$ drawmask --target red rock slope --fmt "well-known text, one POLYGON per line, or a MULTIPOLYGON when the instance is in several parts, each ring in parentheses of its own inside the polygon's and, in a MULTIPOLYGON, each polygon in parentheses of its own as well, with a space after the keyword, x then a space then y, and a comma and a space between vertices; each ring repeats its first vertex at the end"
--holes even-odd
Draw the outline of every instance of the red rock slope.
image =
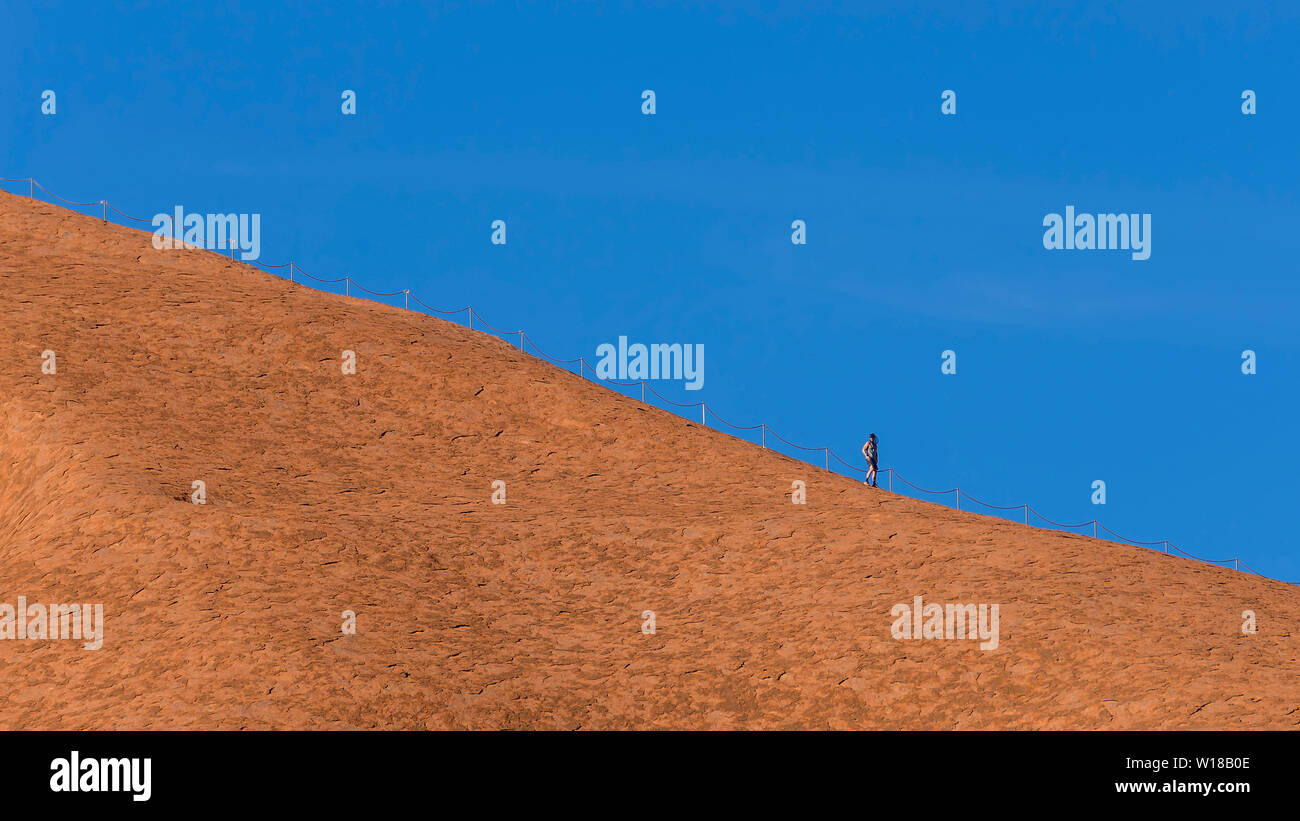
POLYGON ((875 491, 620 396, 454 323, 303 288, 205 251, 155 251, 145 234, 6 193, 0 196, 0 601, 102 602, 106 637, 99 651, 70 640, 0 640, 0 724, 3 728, 1292 728, 1300 724, 1300 591, 1288 585, 1104 541, 1043 531, 875 491), (986 653, 969 641, 895 641, 890 608, 919 594, 931 602, 1000 604, 1000 647, 986 653), (807 481, 808 505, 790 504, 794 479, 807 481), (208 505, 189 503, 192 481, 206 481, 208 505), (1260 632, 1242 636, 1241 612, 1255 610, 1260 632), (341 374, 342 350, 357 351, 358 374, 341 374), (496 479, 507 482, 507 505, 489 503, 496 479), (357 634, 341 633, 342 611, 356 611, 357 634), (57 374, 41 373, 42 351, 56 352, 57 374), (656 611, 656 633, 642 634, 642 611, 656 611))

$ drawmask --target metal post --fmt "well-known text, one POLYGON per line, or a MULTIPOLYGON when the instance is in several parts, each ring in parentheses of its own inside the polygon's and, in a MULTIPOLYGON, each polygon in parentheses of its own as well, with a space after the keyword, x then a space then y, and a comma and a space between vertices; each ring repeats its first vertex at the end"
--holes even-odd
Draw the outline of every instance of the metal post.
POLYGON ((345 274, 345 295, 350 296, 350 277, 345 274))
POLYGON ((892 492, 892 486, 893 470, 888 468, 889 472, 889 491, 892 492))
POLYGON ((766 428, 765 423, 761 423, 761 439, 762 447, 766 448, 765 438, 766 428))
POLYGON ((1097 538, 1097 524, 1098 524, 1096 520, 1093 520, 1094 539, 1095 538, 1097 538))
POLYGON ((290 277, 292 283, 294 280, 294 264, 292 261, 289 263, 290 271, 290 277))
POLYGON ((956 510, 960 511, 960 499, 961 495, 959 487, 956 490, 956 510))
POLYGON ((405 308, 409 311, 409 289, 404 289, 405 303, 405 308))
POLYGON ((29 197, 34 199, 34 178, 29 178, 29 197))
POLYGON ((102 220, 106 223, 106 201, 101 200, 102 212, 102 220))
POLYGON ((1025 505, 1024 508, 1025 514, 1025 518, 1024 522, 1027 526, 1028 524, 1028 517, 1029 509, 1028 505, 1025 505))
POLYGON ((474 314, 473 310, 471 305, 469 311, 469 322, 468 326, 471 331, 472 329, 472 322, 474 314))
POLYGON ((701 408, 702 424, 707 426, 706 413, 706 403, 701 402, 701 408))
POLYGON ((521 351, 523 350, 524 346, 524 334, 522 330, 520 332, 520 339, 519 343, 521 351))
POLYGON ((1239 559, 1234 557, 1234 569, 1239 571, 1239 559))
POLYGON ((825 462, 825 469, 829 471, 829 448, 824 448, 825 462))
POLYGON ((1164 551, 1167 555, 1168 551, 1168 543, 1165 539, 1162 543, 1164 548, 1164 551))
POLYGON ((645 392, 646 384, 644 380, 641 383, 641 400, 644 404, 645 400, 645 392))

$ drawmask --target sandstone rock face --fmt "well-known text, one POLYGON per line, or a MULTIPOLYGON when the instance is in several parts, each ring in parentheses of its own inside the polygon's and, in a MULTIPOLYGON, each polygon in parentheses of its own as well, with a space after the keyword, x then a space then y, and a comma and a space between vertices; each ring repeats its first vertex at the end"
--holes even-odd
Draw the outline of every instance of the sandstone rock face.
POLYGON ((317 292, 208 251, 152 249, 150 235, 11 194, 0 194, 0 602, 102 603, 103 646, 92 651, 73 639, 0 639, 0 728, 372 728, 1294 728, 1300 725, 1300 588, 1121 544, 1027 527, 875 490, 622 396, 461 325, 375 303, 317 292), (992 651, 969 639, 895 639, 891 609, 919 596, 926 602, 999 605, 999 641, 992 651), (807 505, 791 504, 793 481, 806 481, 807 505), (1256 613, 1258 633, 1242 634, 1243 611, 1256 613), (356 374, 342 373, 343 351, 355 352, 356 374), (55 352, 56 373, 42 372, 43 352, 55 352), (493 504, 494 482, 505 482, 506 504, 493 504), (355 633, 344 632, 345 610, 355 614, 355 633))

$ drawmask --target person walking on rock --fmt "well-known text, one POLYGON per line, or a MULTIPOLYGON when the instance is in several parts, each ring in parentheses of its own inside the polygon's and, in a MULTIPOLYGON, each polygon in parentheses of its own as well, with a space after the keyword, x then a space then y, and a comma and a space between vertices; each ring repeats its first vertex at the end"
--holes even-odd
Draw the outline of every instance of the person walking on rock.
POLYGON ((879 487, 876 482, 878 461, 878 457, 877 438, 875 434, 871 433, 868 440, 864 445, 862 449, 868 468, 864 482, 873 487, 879 487))

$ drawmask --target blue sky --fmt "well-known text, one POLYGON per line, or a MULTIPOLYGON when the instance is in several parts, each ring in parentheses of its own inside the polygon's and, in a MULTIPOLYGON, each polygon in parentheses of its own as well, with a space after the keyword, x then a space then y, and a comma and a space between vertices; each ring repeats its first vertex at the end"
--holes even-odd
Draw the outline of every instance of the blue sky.
POLYGON ((1009 5, 969 10, 962 4, 553 5, 333 5, 123 4, 113 12, 51 2, 38 11, 4 1, 0 39, 0 177, 33 177, 64 198, 108 201, 139 217, 172 210, 261 213, 263 263, 293 260, 318 277, 347 273, 374 290, 409 288, 432 306, 473 306, 497 326, 524 329, 553 356, 594 358, 597 345, 617 340, 704 344, 707 376, 699 393, 668 381, 654 387, 679 402, 706 401, 732 423, 766 424, 798 444, 827 445, 855 463, 867 432, 880 435, 882 464, 926 488, 960 487, 992 504, 1029 504, 1059 522, 1094 519, 1135 540, 1167 539, 1198 556, 1241 558, 1264 575, 1300 581, 1291 511, 1300 492, 1294 413, 1298 372, 1295 201, 1300 11, 1265 5, 1244 13, 1194 1, 1154 12, 1134 4, 1009 5), (1152 258, 1136 262, 1125 252, 1044 250, 1042 218, 1065 210, 1152 214, 1152 258), (942 90, 957 91, 957 115, 940 114, 942 90), (1258 374, 1241 374, 1242 350, 1258 352, 1258 374), (342 90, 357 91, 357 115, 340 113, 342 90), (489 242, 494 219, 507 221, 507 245, 489 242), (792 220, 807 222, 807 245, 790 243, 792 220), (40 114, 42 90, 57 92, 57 114, 40 114), (943 350, 957 351, 958 374, 940 373, 943 350), (1258 114, 1242 115, 1242 90, 1256 91, 1258 114), (656 91, 657 113, 642 115, 642 90, 656 91), (1107 504, 1090 503, 1096 479, 1107 482, 1107 504))

